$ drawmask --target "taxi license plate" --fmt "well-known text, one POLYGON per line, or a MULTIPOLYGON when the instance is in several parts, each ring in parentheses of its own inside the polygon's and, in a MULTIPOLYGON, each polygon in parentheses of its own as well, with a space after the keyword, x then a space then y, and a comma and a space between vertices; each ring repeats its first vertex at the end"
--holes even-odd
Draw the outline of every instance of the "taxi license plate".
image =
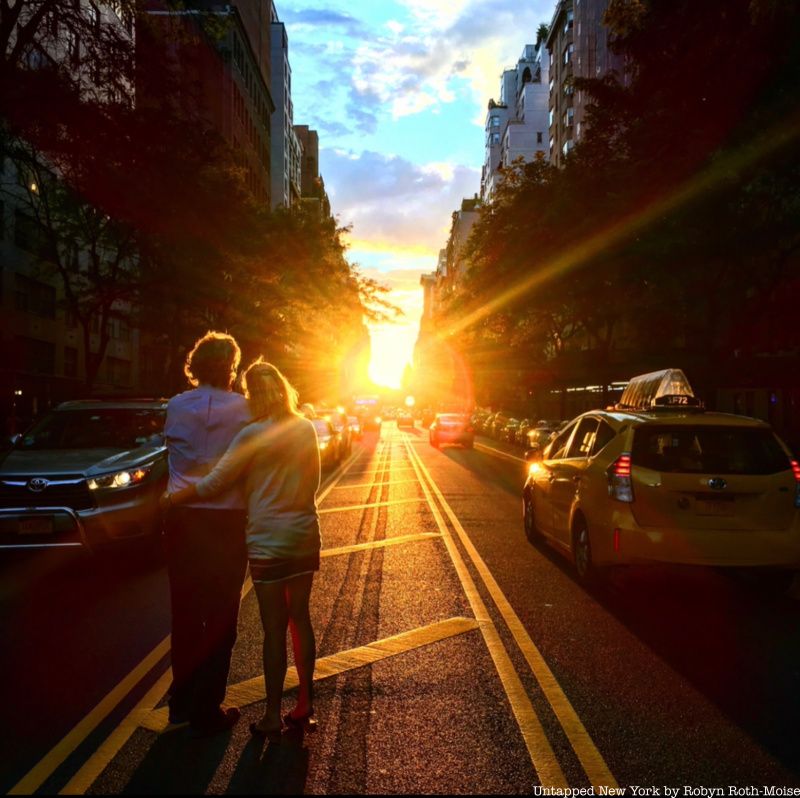
POLYGON ((19 535, 42 535, 53 534, 54 528, 53 519, 44 517, 42 518, 37 518, 21 519, 19 522, 19 535))
POLYGON ((697 515, 712 516, 727 516, 734 515, 735 511, 735 504, 733 501, 715 500, 705 500, 697 499, 695 505, 695 511, 697 515))

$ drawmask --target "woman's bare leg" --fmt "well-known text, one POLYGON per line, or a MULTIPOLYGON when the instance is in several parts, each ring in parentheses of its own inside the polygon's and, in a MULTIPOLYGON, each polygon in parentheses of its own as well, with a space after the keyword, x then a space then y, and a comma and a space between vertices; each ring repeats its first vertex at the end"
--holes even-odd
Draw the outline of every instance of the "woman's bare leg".
POLYGON ((288 608, 288 616, 293 645, 294 657, 299 679, 299 692, 297 705, 291 714, 296 717, 308 716, 313 710, 313 678, 316 655, 315 638, 311 622, 309 607, 310 596, 313 580, 313 574, 305 574, 289 580, 286 584, 286 597, 288 608))
POLYGON ((265 713, 258 725, 264 730, 279 730, 281 726, 281 703, 287 668, 286 636, 288 617, 285 581, 270 584, 256 583, 255 588, 258 599, 264 632, 263 653, 264 674, 267 700, 265 713))

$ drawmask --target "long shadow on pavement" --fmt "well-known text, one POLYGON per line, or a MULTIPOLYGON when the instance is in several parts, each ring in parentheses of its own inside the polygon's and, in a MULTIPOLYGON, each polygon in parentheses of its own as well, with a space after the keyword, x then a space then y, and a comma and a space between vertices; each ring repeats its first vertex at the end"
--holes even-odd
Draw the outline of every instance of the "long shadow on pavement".
POLYGON ((160 735, 137 768, 123 794, 149 795, 205 794, 221 762, 230 741, 230 733, 199 739, 191 737, 190 729, 186 728, 160 735))
POLYGON ((304 795, 309 766, 309 751, 302 743, 302 735, 298 736, 285 734, 280 745, 268 745, 264 748, 262 741, 253 739, 247 745, 243 751, 225 794, 234 795, 304 795))

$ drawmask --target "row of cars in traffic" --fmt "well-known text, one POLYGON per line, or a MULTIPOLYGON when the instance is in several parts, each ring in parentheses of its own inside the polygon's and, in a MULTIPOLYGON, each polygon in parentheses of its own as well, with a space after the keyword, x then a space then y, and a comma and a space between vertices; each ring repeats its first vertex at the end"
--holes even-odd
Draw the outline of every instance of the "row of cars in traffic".
MULTIPOLYGON (((547 541, 573 561, 580 580, 595 580, 612 567, 655 563, 765 569, 784 578, 800 570, 800 463, 764 420, 704 411, 682 371, 673 369, 633 378, 616 406, 587 412, 567 422, 539 421, 515 426, 515 442, 521 431, 529 469, 521 491, 523 531, 531 542, 547 541)), ((86 547, 93 550, 118 541, 151 536, 160 529, 157 501, 168 476, 163 430, 167 404, 164 400, 100 401, 65 402, 44 416, 0 454, 0 548, 86 547)), ((303 408, 317 430, 322 463, 332 469, 350 453, 354 439, 368 429, 380 429, 381 419, 372 411, 351 417, 342 408, 303 408)), ((430 419, 429 440, 434 447, 453 442, 471 449, 477 433, 510 441, 510 420, 502 413, 441 413, 430 419)))
MULTIPOLYGON (((0 453, 0 548, 14 549, 72 547, 97 550, 118 542, 156 536, 161 527, 157 501, 167 482, 167 460, 164 430, 167 400, 136 399, 111 401, 87 400, 65 402, 44 415, 22 434, 14 436, 0 453)), ((353 441, 360 438, 365 428, 380 428, 380 420, 368 414, 348 415, 343 408, 303 406, 302 411, 311 421, 317 433, 322 467, 329 470, 338 466, 352 451, 353 441)))

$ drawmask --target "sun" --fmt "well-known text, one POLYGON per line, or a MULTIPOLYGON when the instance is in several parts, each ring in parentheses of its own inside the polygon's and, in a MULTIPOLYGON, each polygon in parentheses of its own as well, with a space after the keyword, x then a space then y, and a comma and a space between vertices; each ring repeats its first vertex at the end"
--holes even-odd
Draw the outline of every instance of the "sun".
POLYGON ((403 373, 407 365, 411 363, 418 330, 416 326, 409 324, 383 324, 370 327, 371 345, 371 357, 368 370, 370 379, 376 384, 396 389, 401 387, 403 373))

